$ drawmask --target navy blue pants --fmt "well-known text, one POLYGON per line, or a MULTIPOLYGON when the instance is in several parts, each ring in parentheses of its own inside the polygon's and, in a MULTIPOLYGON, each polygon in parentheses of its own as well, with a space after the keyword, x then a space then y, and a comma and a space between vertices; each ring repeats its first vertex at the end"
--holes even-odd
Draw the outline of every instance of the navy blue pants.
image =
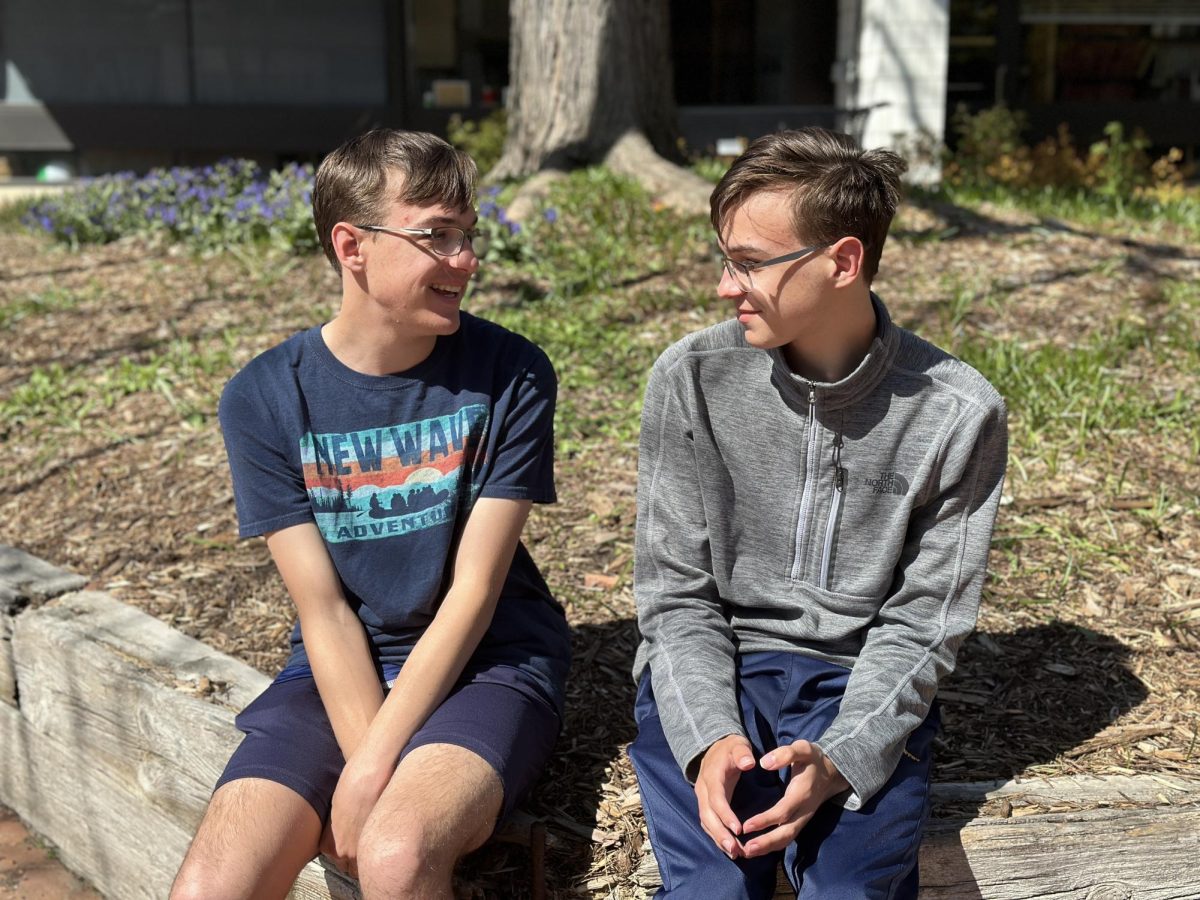
MULTIPOLYGON (((918 885, 917 855, 923 826, 928 816, 932 743, 940 722, 937 707, 911 736, 892 779, 858 811, 848 811, 833 802, 826 802, 787 849, 752 859, 728 859, 701 827, 695 793, 676 763, 664 736, 648 670, 640 682, 635 711, 639 732, 628 752, 635 766, 650 837, 664 884, 656 898, 719 900, 773 898, 780 861, 798 897, 825 900, 876 898, 916 898, 918 885)), ((836 716, 850 670, 794 653, 750 653, 739 658, 739 695, 743 724, 757 756, 799 739, 817 741, 836 716)), ((758 767, 740 777, 730 805, 741 821, 770 807, 782 796, 789 772, 769 772, 758 767)))

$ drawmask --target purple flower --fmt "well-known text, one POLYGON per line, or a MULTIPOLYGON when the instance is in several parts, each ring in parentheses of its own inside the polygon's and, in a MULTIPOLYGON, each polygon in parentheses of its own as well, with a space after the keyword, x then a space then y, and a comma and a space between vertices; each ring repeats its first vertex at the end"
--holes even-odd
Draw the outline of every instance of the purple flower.
POLYGON ((548 208, 543 212, 543 216, 546 222, 553 224, 557 221, 558 217, 557 211, 553 208, 548 208))
POLYGON ((521 231, 520 226, 517 222, 509 221, 507 224, 510 235, 516 235, 521 231))

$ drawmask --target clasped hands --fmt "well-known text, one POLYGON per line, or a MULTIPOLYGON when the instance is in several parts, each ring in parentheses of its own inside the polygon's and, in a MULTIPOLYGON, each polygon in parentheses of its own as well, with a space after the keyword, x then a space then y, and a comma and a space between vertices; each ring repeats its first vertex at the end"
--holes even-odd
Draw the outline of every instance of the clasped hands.
POLYGON ((323 830, 318 850, 333 861, 337 868, 353 877, 357 877, 357 861, 359 841, 366 822, 387 785, 391 775, 391 767, 381 769, 361 764, 360 758, 354 755, 344 769, 338 781, 332 800, 330 817, 323 830))
POLYGON ((740 823, 729 804, 740 775, 756 766, 752 745, 742 735, 728 735, 711 745, 702 759, 695 787, 701 824, 705 831, 730 859, 757 857, 783 848, 796 839, 802 829, 826 800, 846 790, 850 785, 817 745, 805 740, 799 740, 764 754, 757 764, 772 772, 791 766, 791 777, 780 800, 768 809, 740 823), (748 841, 742 836, 769 829, 748 841))

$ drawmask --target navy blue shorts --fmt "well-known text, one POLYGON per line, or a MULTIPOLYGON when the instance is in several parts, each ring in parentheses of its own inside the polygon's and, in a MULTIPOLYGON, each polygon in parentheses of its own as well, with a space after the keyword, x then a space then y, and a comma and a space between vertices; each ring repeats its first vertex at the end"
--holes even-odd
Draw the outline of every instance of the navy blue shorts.
MULTIPOLYGON (((314 808, 323 823, 328 820, 333 794, 345 762, 312 676, 277 679, 236 717, 236 725, 246 736, 233 754, 216 787, 241 778, 261 778, 279 783, 297 792, 314 808)), ((498 823, 503 821, 535 785, 551 753, 560 728, 560 718, 549 704, 506 684, 475 681, 457 685, 407 744, 400 758, 420 746, 439 743, 457 745, 478 754, 498 773, 505 795, 498 823)))

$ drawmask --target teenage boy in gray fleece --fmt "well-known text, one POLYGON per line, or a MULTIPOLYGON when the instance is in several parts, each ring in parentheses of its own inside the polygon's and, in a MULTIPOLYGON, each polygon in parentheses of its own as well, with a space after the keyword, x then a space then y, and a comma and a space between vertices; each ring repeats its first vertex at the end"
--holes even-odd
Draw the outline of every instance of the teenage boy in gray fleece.
POLYGON ((899 197, 904 161, 888 150, 862 151, 848 136, 812 128, 763 136, 737 159, 712 193, 712 220, 724 258, 718 293, 735 308, 737 318, 684 338, 656 361, 646 393, 641 432, 635 582, 641 640, 636 659, 638 736, 630 750, 664 887, 659 898, 772 897, 779 862, 801 898, 915 897, 918 888, 917 853, 927 809, 931 743, 938 726, 936 690, 975 622, 1006 460, 1006 411, 1001 397, 975 370, 895 324, 870 287, 899 197))

